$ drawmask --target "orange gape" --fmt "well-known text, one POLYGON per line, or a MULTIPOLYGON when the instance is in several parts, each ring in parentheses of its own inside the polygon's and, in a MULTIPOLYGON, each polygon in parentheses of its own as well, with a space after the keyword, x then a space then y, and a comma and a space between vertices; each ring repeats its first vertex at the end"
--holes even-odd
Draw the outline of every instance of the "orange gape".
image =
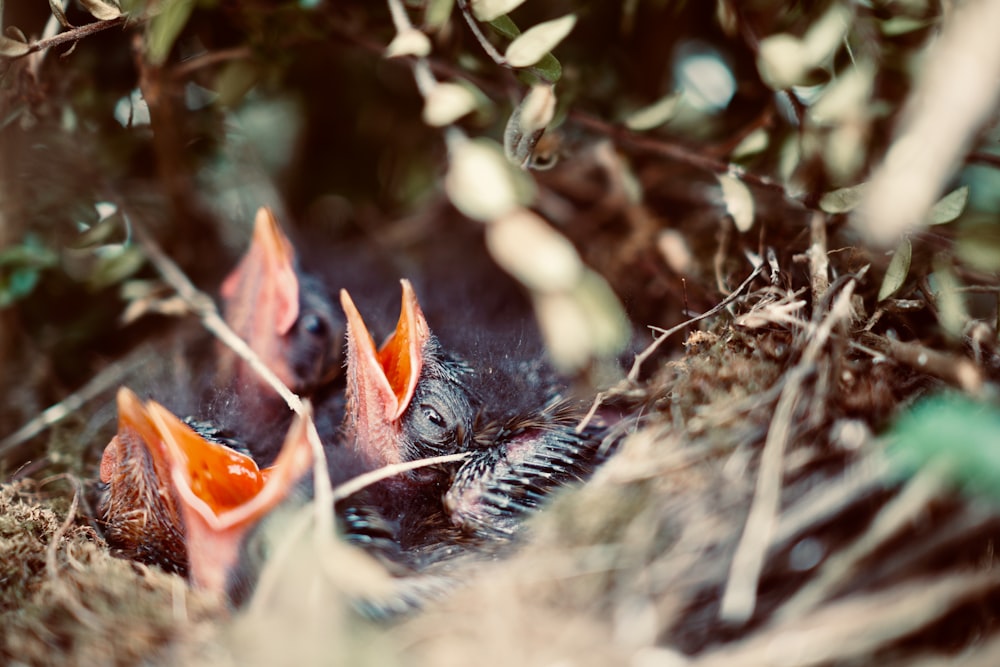
POLYGON ((230 570, 235 565, 244 535, 286 497, 309 467, 313 458, 304 420, 295 420, 274 466, 261 471, 251 457, 205 439, 159 404, 151 400, 144 405, 127 387, 118 392, 119 431, 103 452, 100 474, 107 487, 100 510, 106 523, 109 541, 126 555, 183 570, 186 565, 194 582, 207 589, 224 591, 230 570))
POLYGON ((410 284, 405 278, 402 283, 402 305, 397 327, 380 349, 376 349, 375 343, 356 306, 346 290, 341 290, 341 304, 347 319, 347 372, 348 420, 346 424, 347 435, 360 456, 373 468, 401 462, 401 453, 396 442, 401 418, 412 400, 424 362, 424 346, 432 335, 410 284))

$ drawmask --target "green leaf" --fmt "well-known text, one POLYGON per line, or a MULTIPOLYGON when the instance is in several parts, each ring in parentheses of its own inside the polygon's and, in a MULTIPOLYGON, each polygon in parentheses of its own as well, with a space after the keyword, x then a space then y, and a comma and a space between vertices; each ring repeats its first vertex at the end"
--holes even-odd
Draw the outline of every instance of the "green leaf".
POLYGON ((1000 500, 1000 447, 996 436, 1000 431, 1000 414, 995 407, 973 402, 961 396, 948 394, 934 397, 920 402, 898 420, 890 432, 889 452, 897 469, 909 475, 932 462, 945 464, 954 481, 969 491, 1000 500))
POLYGON ((527 67, 539 62, 543 57, 560 43, 568 35, 575 25, 577 19, 575 15, 569 14, 562 17, 533 26, 515 39, 508 47, 505 53, 505 58, 512 67, 527 67))
POLYGON ((904 283, 910 270, 912 255, 912 246, 910 240, 904 237, 893 256, 882 282, 878 296, 878 301, 880 302, 890 297, 898 291, 904 283))
POLYGON ((496 18, 488 23, 490 26, 503 36, 509 39, 513 40, 521 34, 520 30, 508 16, 504 15, 496 18))
POLYGON ((822 211, 832 214, 845 213, 849 212, 856 208, 860 203, 863 197, 867 187, 867 183, 862 183, 857 185, 836 190, 827 193, 822 196, 819 202, 819 206, 822 211))
POLYGON ((933 206, 928 214, 927 220, 929 225, 936 225, 951 222, 960 216, 964 210, 968 200, 969 192, 969 186, 966 185, 958 188, 947 195, 940 200, 933 206))
POLYGON ((185 26, 194 8, 194 0, 166 0, 160 13, 155 15, 150 21, 147 36, 147 48, 150 61, 155 65, 160 65, 165 61, 171 50, 175 41, 185 26))

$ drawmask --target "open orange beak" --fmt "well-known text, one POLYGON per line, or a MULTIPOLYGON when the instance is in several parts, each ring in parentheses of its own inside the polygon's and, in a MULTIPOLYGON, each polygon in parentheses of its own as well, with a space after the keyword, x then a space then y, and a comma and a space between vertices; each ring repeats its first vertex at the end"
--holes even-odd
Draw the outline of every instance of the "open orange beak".
POLYGON ((358 452, 374 467, 400 462, 402 458, 396 437, 399 431, 399 420, 412 400, 423 365, 423 350, 431 334, 412 287, 408 280, 403 279, 401 312, 396 328, 379 350, 347 290, 341 290, 341 303, 347 318, 347 379, 349 432, 352 430, 358 452))
POLYGON ((237 266, 224 281, 220 290, 223 300, 225 318, 230 327, 248 343, 286 384, 292 384, 293 375, 282 355, 280 338, 289 333, 299 316, 300 306, 300 283, 295 271, 296 258, 292 245, 269 208, 263 206, 257 212, 251 245, 237 266))
MULTIPOLYGON (((139 482, 155 487, 159 492, 144 501, 164 504, 169 511, 160 511, 182 527, 190 575, 195 584, 206 589, 223 592, 230 572, 237 562, 240 546, 246 533, 285 498, 311 465, 312 455, 305 422, 299 418, 294 421, 275 464, 261 471, 253 459, 222 445, 207 441, 158 403, 149 400, 144 407, 134 393, 122 387, 118 395, 121 430, 122 420, 139 439, 152 462, 149 474, 139 482)), ((114 479, 119 468, 127 464, 130 453, 114 441, 106 448, 101 464, 101 479, 107 482, 114 479)), ((148 535, 149 540, 157 540, 157 535, 148 535)), ((152 508, 133 508, 148 511, 152 508)))

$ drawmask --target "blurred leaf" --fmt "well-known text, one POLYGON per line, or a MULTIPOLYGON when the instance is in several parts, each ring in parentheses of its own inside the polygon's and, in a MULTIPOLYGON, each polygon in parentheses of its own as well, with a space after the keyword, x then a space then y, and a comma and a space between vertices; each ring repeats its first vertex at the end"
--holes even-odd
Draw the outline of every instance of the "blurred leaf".
POLYGON ((1000 412, 993 406, 976 403, 959 395, 946 394, 921 401, 899 419, 890 431, 890 454, 895 465, 902 472, 910 474, 929 464, 944 464, 955 482, 972 492, 986 495, 1000 501, 1000 447, 996 436, 1000 431, 1000 412))
POLYGON ((931 209, 928 215, 928 225, 934 225, 948 223, 958 218, 964 210, 968 200, 969 194, 969 186, 965 185, 958 188, 951 192, 936 203, 931 209))
POLYGON ((58 256, 54 252, 43 246, 36 236, 30 235, 22 243, 0 250, 0 308, 5 307, 29 295, 38 283, 42 271, 58 264, 58 256))
POLYGON ((160 65, 165 61, 171 50, 175 41, 185 26, 192 12, 194 5, 194 0, 165 0, 162 6, 162 11, 151 18, 148 29, 147 38, 147 48, 150 61, 155 65, 160 65))
POLYGON ((99 20, 111 20, 119 17, 122 13, 121 9, 117 3, 112 0, 79 0, 79 3, 92 15, 99 20))
POLYGON ((733 219, 736 227, 741 232, 747 232, 752 226, 754 221, 755 209, 753 196, 745 184, 737 178, 728 174, 719 174, 717 177, 721 186, 723 199, 727 211, 733 219))
POLYGON ((424 14, 424 25, 428 31, 435 32, 445 25, 450 17, 452 12, 455 0, 428 0, 424 14))
POLYGON ((745 136, 733 150, 730 156, 731 161, 739 161, 760 153, 766 149, 770 142, 770 136, 767 130, 763 128, 758 128, 746 136, 745 136))
POLYGON ((958 231, 958 237, 956 245, 956 252, 960 260, 971 265, 979 271, 1000 271, 1000 225, 991 217, 973 221, 963 220, 958 231))
POLYGON ((555 366, 565 372, 576 371, 590 363, 595 357, 610 356, 620 352, 628 341, 629 329, 623 308, 611 288, 599 274, 588 269, 584 271, 582 278, 571 290, 533 294, 536 313, 549 354, 555 366))
POLYGON ((868 183, 862 183, 857 185, 839 189, 824 194, 819 201, 819 206, 822 211, 832 214, 845 213, 852 211, 859 205, 865 193, 868 183))
POLYGON ((853 12, 845 3, 835 3, 830 4, 830 9, 812 24, 802 40, 808 69, 825 66, 840 48, 844 41, 851 24, 853 12))
POLYGON ((512 67, 525 67, 533 65, 554 48, 568 35, 575 25, 577 17, 571 13, 562 17, 533 26, 515 39, 508 47, 505 53, 505 58, 512 67))
POLYGON ((878 296, 878 301, 880 302, 894 295, 904 283, 910 270, 912 255, 912 246, 910 240, 904 237, 894 253, 882 282, 878 296))
POLYGON ((581 278, 584 266, 573 244, 536 214, 526 209, 519 208, 495 221, 487 227, 486 242, 492 256, 501 267, 534 292, 566 291, 574 287, 581 278))
POLYGON ((863 61, 848 69, 840 76, 828 84, 819 99, 807 112, 810 118, 817 124, 826 125, 846 121, 853 121, 866 112, 867 104, 870 99, 876 72, 875 67, 868 61, 863 61))
POLYGON ((216 103, 225 108, 233 109, 240 105, 246 95, 258 81, 259 73, 255 65, 247 60, 238 59, 227 63, 220 69, 216 77, 214 85, 217 94, 216 103))
POLYGON ((2 35, 0 35, 0 56, 14 58, 22 56, 28 53, 30 48, 26 42, 2 35))
POLYGON ((533 194, 525 177, 506 160, 499 145, 486 139, 464 140, 453 148, 448 172, 445 181, 445 189, 452 203, 463 213, 471 218, 483 221, 495 220, 511 212, 523 202, 530 201, 533 194))
POLYGON ((757 61, 757 67, 763 82, 773 90, 783 90, 804 82, 810 69, 806 62, 804 46, 801 41, 792 35, 784 34, 776 34, 761 40, 759 47, 757 61))
POLYGON ((888 37, 898 36, 923 29, 937 22, 933 19, 918 19, 905 16, 894 16, 884 21, 880 22, 879 26, 882 33, 888 37))
POLYGON ((781 90, 794 86, 810 83, 810 75, 814 70, 825 67, 841 46, 850 26, 852 11, 842 4, 834 2, 825 14, 814 22, 801 39, 789 34, 780 33, 762 39, 758 48, 758 70, 763 81, 774 90, 781 90))
POLYGON ((38 282, 40 277, 40 271, 28 268, 18 268, 8 274, 0 273, 0 308, 6 307, 25 297, 31 293, 38 282))
POLYGON ((41 269, 54 267, 58 262, 58 257, 56 253, 41 245, 40 241, 35 236, 28 236, 23 243, 3 249, 0 253, 0 267, 8 266, 41 269))
POLYGON ((407 56, 424 57, 430 54, 431 50, 431 43, 429 38, 420 30, 414 28, 410 28, 397 33, 396 35, 387 47, 384 54, 386 58, 402 57, 407 56))
POLYGON ((651 105, 633 112, 624 120, 625 126, 634 131, 642 131, 649 130, 664 124, 673 118, 683 94, 676 92, 665 96, 651 105))
POLYGON ((939 323, 946 333, 956 339, 961 339, 966 325, 970 319, 964 296, 960 291, 961 284, 944 257, 936 257, 934 265, 934 270, 929 279, 937 301, 939 323))
POLYGON ((451 124, 475 109, 477 105, 477 98, 470 90, 463 85, 452 83, 438 83, 427 93, 422 117, 425 123, 433 127, 439 127, 451 124))
POLYGON ((137 246, 119 246, 112 252, 108 252, 100 256, 87 279, 88 285, 95 290, 119 283, 132 275, 140 269, 145 261, 145 256, 137 246))
POLYGON ((72 29, 73 25, 69 23, 62 6, 60 0, 49 0, 50 10, 60 24, 65 28, 72 29))
POLYGON ((477 20, 485 22, 492 21, 501 16, 508 14, 522 4, 525 0, 471 0, 471 7, 473 14, 477 20))
POLYGON ((74 241, 69 247, 76 249, 91 249, 107 242, 117 232, 123 232, 125 222, 123 216, 118 214, 114 214, 98 220, 98 222, 91 225, 78 235, 74 241))

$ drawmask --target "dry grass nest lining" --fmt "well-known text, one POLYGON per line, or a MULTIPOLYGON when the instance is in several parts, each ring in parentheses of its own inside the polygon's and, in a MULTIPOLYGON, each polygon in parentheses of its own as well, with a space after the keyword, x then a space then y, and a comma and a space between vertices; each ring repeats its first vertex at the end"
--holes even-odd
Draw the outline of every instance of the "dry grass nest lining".
POLYGON ((731 316, 718 317, 712 329, 690 333, 684 358, 664 363, 644 385, 620 385, 605 398, 632 405, 623 449, 583 487, 566 492, 535 520, 522 551, 508 561, 479 566, 467 587, 396 627, 374 626, 351 616, 337 583, 321 596, 280 595, 274 608, 230 617, 216 600, 206 600, 177 577, 113 558, 94 529, 67 521, 66 494, 47 494, 30 479, 4 486, 0 497, 6 572, 4 654, 25 663, 88 662, 131 664, 140 661, 258 661, 263 654, 247 650, 269 637, 295 643, 303 658, 335 655, 353 662, 406 658, 433 664, 457 664, 488 654, 490 662, 542 664, 564 658, 580 664, 676 660, 754 664, 814 664, 870 660, 908 664, 915 656, 969 650, 971 661, 993 649, 976 638, 992 632, 1000 578, 988 568, 1000 517, 994 508, 964 500, 927 474, 905 483, 889 471, 869 429, 889 417, 889 409, 942 382, 904 364, 862 352, 849 344, 872 333, 852 333, 850 310, 816 323, 805 320, 790 307, 795 297, 768 289, 747 296, 731 316), (787 429, 780 463, 781 503, 763 542, 750 545, 763 555, 754 613, 746 624, 720 619, 721 603, 734 579, 747 575, 733 566, 758 489, 762 461, 780 419, 787 429), (292 607, 318 623, 269 630, 292 607), (804 359, 825 320, 827 339, 804 359))

